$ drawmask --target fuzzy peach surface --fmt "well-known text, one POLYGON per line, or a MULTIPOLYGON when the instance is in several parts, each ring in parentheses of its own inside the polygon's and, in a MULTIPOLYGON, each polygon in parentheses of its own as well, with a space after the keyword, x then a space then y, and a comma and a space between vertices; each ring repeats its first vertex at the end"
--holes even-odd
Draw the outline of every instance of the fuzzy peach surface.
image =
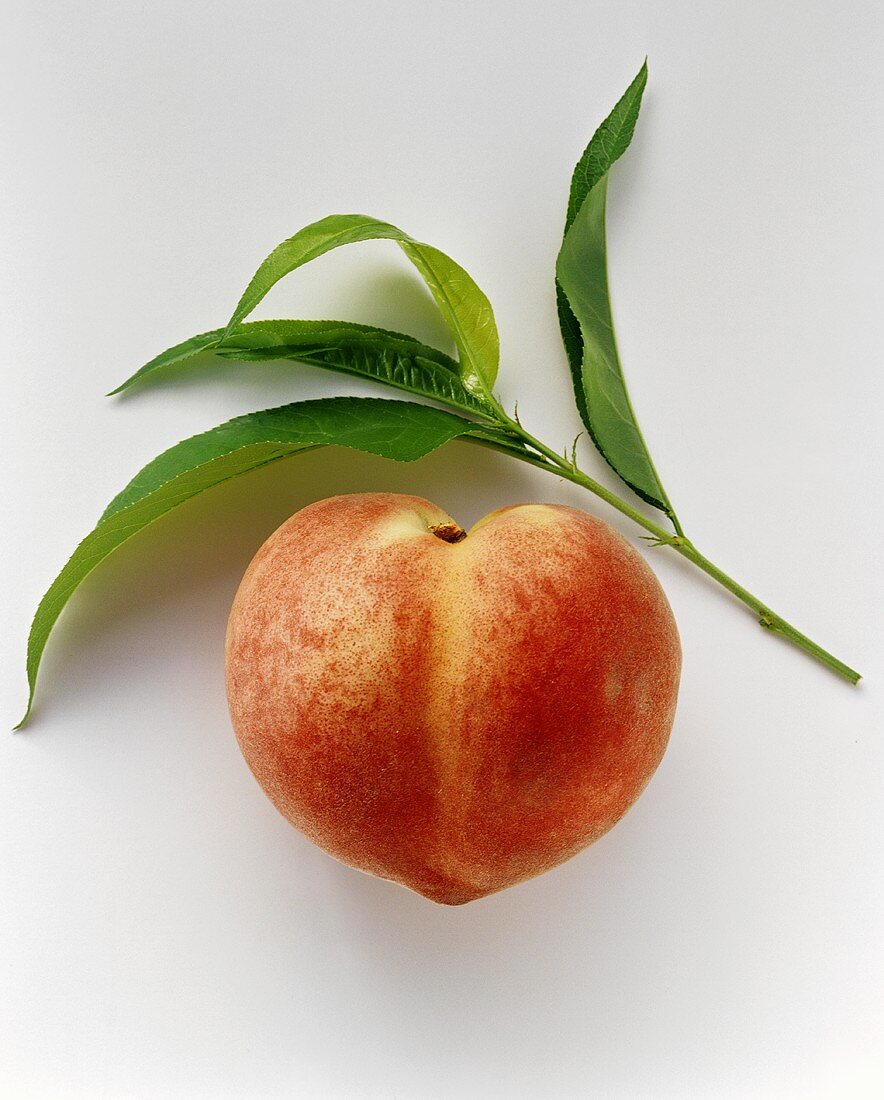
POLYGON ((546 871, 580 851, 610 828, 641 793, 663 755, 673 721, 681 662, 677 629, 665 595, 645 560, 609 525, 581 511, 558 505, 520 505, 488 515, 457 542, 457 525, 435 505, 416 497, 375 493, 325 499, 293 515, 261 547, 244 576, 231 611, 225 647, 230 714, 245 759, 268 796, 291 823, 337 859, 449 905, 470 901, 546 871))

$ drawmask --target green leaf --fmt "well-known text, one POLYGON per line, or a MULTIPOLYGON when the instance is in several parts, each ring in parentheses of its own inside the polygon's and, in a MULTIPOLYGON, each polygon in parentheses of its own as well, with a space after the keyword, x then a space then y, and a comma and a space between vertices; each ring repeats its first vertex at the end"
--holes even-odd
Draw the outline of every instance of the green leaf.
MULTIPOLYGON (((635 78, 609 115, 598 128, 584 151, 572 174, 565 226, 566 234, 589 192, 626 150, 631 142, 647 80, 647 65, 645 61, 635 78)), ((583 340, 578 322, 557 279, 557 307, 562 337, 571 370, 579 413, 585 425, 589 427, 585 396, 581 380, 583 353, 583 340)))
POLYGON ((165 368, 198 357, 215 349, 224 335, 224 329, 218 329, 196 335, 167 349, 146 363, 122 383, 110 391, 106 396, 111 396, 121 393, 144 379, 165 368))
POLYGON ((632 138, 647 77, 646 63, 612 112, 595 133, 576 168, 572 179, 563 244, 557 262, 557 302, 563 339, 570 364, 579 412, 598 450, 621 478, 645 501, 667 513, 679 531, 679 524, 655 469, 632 408, 617 351, 608 284, 605 221, 608 174, 611 165, 625 152, 632 138))
MULTIPOLYGON (((204 490, 270 463, 325 445, 339 445, 401 461, 415 461, 454 437, 470 434, 475 425, 447 411, 405 401, 350 397, 307 401, 241 416, 177 444, 150 462, 108 506, 93 531, 83 540, 42 599, 29 634, 27 665, 30 699, 19 729, 30 715, 40 660, 53 626, 76 588, 110 553, 157 518, 204 490)), ((495 432, 486 437, 494 443, 495 432)))
POLYGON ((209 352, 230 359, 249 361, 274 360, 292 360, 369 379, 450 405, 462 411, 487 416, 492 411, 486 402, 466 389, 460 377, 457 363, 443 352, 423 344, 407 335, 360 324, 338 321, 275 320, 241 323, 227 338, 221 329, 199 335, 169 349, 144 366, 113 392, 120 392, 145 379, 169 365, 196 361, 209 352))
POLYGON ((605 175, 586 198, 566 237, 559 256, 557 270, 560 283, 579 325, 584 345, 581 369, 581 382, 588 412, 587 426, 596 446, 615 471, 640 497, 672 516, 673 511, 654 467, 634 414, 621 370, 614 332, 608 287, 605 236, 605 214, 607 179, 605 175))
POLYGON ((309 225, 281 244, 265 259, 245 290, 226 329, 228 336, 247 317, 274 285, 286 274, 333 249, 351 243, 374 239, 389 239, 397 242, 425 280, 454 338, 459 354, 460 370, 464 384, 475 395, 490 393, 496 378, 499 359, 499 338, 491 306, 486 296, 463 268, 438 249, 414 240, 395 226, 364 215, 333 215, 309 225))
POLYGON ((593 188, 627 149, 633 137, 648 76, 646 60, 629 87, 606 119, 599 126, 574 169, 571 182, 565 228, 566 234, 586 197, 593 188))
POLYGON ((556 281, 556 302, 560 328, 563 342, 572 378, 576 403, 582 421, 589 430, 589 417, 582 377, 582 371, 584 344, 580 326, 557 276, 556 281))

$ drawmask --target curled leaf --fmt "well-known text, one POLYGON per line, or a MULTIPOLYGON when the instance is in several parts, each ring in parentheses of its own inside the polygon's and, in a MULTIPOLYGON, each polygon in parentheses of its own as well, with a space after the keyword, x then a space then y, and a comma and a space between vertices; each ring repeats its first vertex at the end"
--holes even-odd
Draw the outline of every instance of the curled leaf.
POLYGON ((333 249, 354 242, 376 239, 388 239, 396 241, 423 277, 453 336, 458 350, 461 376, 466 389, 477 395, 491 392, 496 378, 499 360, 499 338, 490 302, 466 271, 446 254, 431 246, 418 242, 393 225, 364 215, 331 215, 307 226, 275 248, 261 264, 243 294, 224 332, 230 336, 238 324, 247 317, 275 284, 286 274, 333 249))

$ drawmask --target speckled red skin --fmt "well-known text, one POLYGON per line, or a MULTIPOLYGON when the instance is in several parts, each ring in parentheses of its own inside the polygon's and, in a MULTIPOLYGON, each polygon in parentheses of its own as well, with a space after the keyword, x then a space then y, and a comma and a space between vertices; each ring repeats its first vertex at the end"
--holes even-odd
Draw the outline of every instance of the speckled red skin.
POLYGON ((673 721, 681 661, 676 625, 663 591, 644 559, 610 526, 584 512, 556 505, 523 505, 491 514, 455 545, 433 535, 431 526, 452 522, 444 512, 418 497, 366 493, 323 500, 297 513, 269 538, 249 566, 233 604, 227 634, 227 685, 231 715, 243 754, 262 787, 282 813, 315 843, 346 864, 398 882, 440 903, 463 904, 538 874, 569 858, 607 831, 639 796, 662 757, 673 721))

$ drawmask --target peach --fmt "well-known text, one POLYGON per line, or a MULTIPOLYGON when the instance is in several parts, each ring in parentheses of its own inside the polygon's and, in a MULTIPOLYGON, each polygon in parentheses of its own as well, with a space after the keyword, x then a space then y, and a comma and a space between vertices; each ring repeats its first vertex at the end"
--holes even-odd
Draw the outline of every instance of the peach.
POLYGON ((226 642, 227 688, 232 721, 245 759, 269 798, 291 823, 338 860, 449 905, 468 902, 546 871, 580 851, 613 826, 640 794, 663 756, 674 715, 681 660, 677 629, 663 590, 643 558, 610 526, 584 512, 564 506, 533 504, 502 508, 465 533, 438 507, 417 497, 374 492, 326 499, 299 511, 270 536, 250 564, 233 602, 226 642))

